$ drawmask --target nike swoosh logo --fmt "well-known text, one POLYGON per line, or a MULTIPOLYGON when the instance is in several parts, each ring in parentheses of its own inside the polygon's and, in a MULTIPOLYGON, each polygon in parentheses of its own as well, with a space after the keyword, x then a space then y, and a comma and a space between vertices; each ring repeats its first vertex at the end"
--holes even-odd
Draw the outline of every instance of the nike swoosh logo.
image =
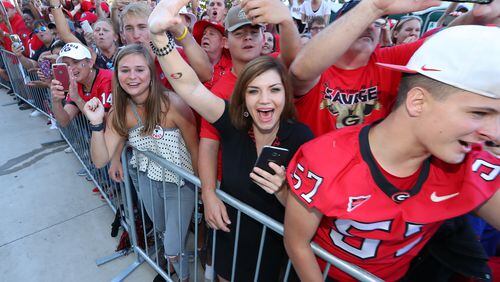
POLYGON ((422 71, 441 71, 441 70, 429 68, 425 67, 427 66, 425 65, 421 67, 422 71))
POLYGON ((441 202, 457 196, 459 195, 459 192, 452 194, 441 196, 439 196, 435 193, 437 192, 433 192, 430 197, 433 202, 441 202))

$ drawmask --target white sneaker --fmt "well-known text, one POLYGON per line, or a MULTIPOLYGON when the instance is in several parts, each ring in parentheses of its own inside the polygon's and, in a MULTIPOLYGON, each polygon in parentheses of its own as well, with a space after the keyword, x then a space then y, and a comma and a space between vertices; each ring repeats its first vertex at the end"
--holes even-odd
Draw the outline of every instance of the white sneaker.
POLYGON ((51 118, 51 122, 50 129, 58 129, 57 122, 55 119, 51 118))
POLYGON ((41 115, 41 112, 37 110, 33 110, 30 114, 30 117, 36 117, 41 115))
POLYGON ((206 264, 205 265, 205 274, 204 272, 205 279, 210 280, 212 280, 214 276, 214 271, 213 267, 206 264))

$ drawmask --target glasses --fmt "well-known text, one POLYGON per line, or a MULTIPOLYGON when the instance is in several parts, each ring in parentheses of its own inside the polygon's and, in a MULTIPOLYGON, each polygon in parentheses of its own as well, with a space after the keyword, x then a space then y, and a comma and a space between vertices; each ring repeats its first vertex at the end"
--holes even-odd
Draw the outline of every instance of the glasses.
POLYGON ((374 27, 379 28, 384 27, 382 26, 386 25, 387 21, 386 19, 381 18, 376 20, 373 23, 374 27))
POLYGON ((43 32, 47 31, 47 27, 43 26, 40 26, 42 27, 36 28, 34 30, 35 33, 43 32))

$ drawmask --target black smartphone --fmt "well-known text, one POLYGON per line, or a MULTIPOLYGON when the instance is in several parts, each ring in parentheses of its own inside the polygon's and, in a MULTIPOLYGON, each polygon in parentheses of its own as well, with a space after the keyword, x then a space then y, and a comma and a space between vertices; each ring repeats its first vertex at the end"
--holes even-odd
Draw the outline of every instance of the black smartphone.
MULTIPOLYGON (((447 2, 451 2, 466 3, 483 4, 489 4, 494 0, 446 0, 446 3, 447 2)), ((444 1, 445 1, 445 0, 441 0, 444 1)))
POLYGON ((280 166, 286 166, 289 154, 289 150, 285 148, 270 146, 264 146, 260 155, 255 163, 254 167, 258 167, 268 172, 274 176, 275 172, 271 167, 270 168, 268 163, 271 162, 275 163, 280 166))

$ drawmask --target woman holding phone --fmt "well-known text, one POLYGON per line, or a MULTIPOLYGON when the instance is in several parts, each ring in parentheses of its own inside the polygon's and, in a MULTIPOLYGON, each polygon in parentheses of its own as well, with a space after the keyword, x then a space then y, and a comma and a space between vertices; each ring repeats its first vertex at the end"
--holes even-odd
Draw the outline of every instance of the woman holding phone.
MULTIPOLYGON (((101 167, 107 164, 120 146, 127 138, 131 145, 142 151, 151 151, 160 156, 192 173, 196 173, 198 142, 194 116, 190 108, 174 93, 165 90, 156 75, 155 64, 146 48, 138 43, 125 46, 117 55, 115 63, 113 96, 114 103, 104 130, 104 121, 105 109, 100 99, 94 98, 85 104, 84 112, 91 124, 92 131, 91 144, 91 158, 96 167, 101 167)), ((166 169, 164 176, 162 168, 141 155, 134 152, 130 162, 133 178, 148 215, 154 220, 157 231, 163 233, 165 252, 168 261, 172 263, 176 272, 183 282, 189 278, 188 258, 180 255, 184 254, 188 228, 194 207, 194 187, 166 169), (179 208, 177 186, 181 184, 180 195, 181 202, 179 208), (179 227, 178 220, 179 216, 182 222, 179 227), (179 228, 182 234, 179 239, 179 228)))
MULTIPOLYGON (((177 15, 180 8, 186 4, 187 0, 181 1, 161 1, 150 15, 149 22, 153 49, 157 56, 163 70, 178 95, 182 97, 186 103, 217 128, 221 136, 223 163, 221 189, 227 193, 278 221, 283 221, 284 211, 283 203, 287 193, 285 182, 285 167, 269 163, 275 174, 253 167, 264 146, 271 145, 288 149, 291 157, 300 145, 313 138, 311 131, 304 125, 294 120, 293 94, 285 67, 275 59, 266 56, 260 57, 248 63, 238 78, 230 103, 216 96, 203 86, 190 66, 185 63, 175 48, 172 34, 167 36, 165 32, 179 22, 177 15)), ((224 232, 217 232, 216 243, 215 270, 221 280, 249 281, 254 279, 262 229, 262 225, 249 217, 242 215, 240 223, 238 247, 236 262, 235 277, 231 277, 234 241, 236 235, 237 211, 230 206, 226 207, 219 201, 220 217, 214 221, 207 222, 214 229, 221 228, 224 232)), ((258 275, 258 281, 277 281, 286 258, 281 236, 273 232, 267 232, 258 275)), ((215 197, 215 189, 201 191, 204 197, 215 197)))

